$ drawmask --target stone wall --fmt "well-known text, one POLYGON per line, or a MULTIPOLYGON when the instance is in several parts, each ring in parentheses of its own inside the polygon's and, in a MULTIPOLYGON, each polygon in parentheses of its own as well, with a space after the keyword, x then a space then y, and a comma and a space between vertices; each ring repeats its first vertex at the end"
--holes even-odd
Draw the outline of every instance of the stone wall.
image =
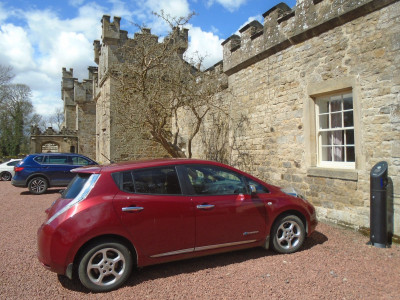
MULTIPOLYGON (((388 161, 390 181, 389 210, 391 232, 400 235, 400 124, 399 120, 400 104, 400 3, 396 1, 378 1, 298 0, 295 9, 291 10, 284 4, 278 5, 264 14, 264 25, 254 21, 241 29, 241 36, 232 36, 223 43, 224 49, 223 69, 228 76, 229 92, 224 95, 224 101, 231 104, 229 127, 230 148, 229 162, 271 183, 282 186, 293 185, 317 206, 319 218, 357 227, 369 227, 369 208, 370 200, 369 173, 374 164, 383 160, 388 161), (355 168, 344 169, 319 167, 316 134, 315 99, 320 96, 347 90, 352 93, 354 105, 354 124, 356 157, 355 168)), ((196 156, 205 157, 201 144, 196 150, 196 156)), ((199 136, 196 144, 202 142, 199 136)))

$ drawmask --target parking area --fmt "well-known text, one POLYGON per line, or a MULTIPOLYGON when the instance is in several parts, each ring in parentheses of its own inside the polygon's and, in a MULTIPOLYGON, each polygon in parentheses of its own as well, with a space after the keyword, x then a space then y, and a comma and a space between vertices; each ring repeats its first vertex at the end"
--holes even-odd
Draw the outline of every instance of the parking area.
POLYGON ((398 244, 389 249, 381 249, 366 245, 369 238, 353 231, 322 223, 318 225, 317 230, 306 242, 302 251, 288 255, 280 255, 261 249, 253 249, 153 266, 134 271, 127 283, 121 289, 105 294, 91 294, 76 281, 70 281, 44 269, 36 259, 36 232, 45 217, 44 211, 58 196, 58 189, 51 189, 44 195, 31 195, 27 190, 13 187, 10 182, 0 181, 0 252, 3 258, 0 270, 0 299, 45 299, 50 297, 56 299, 95 299, 99 298, 132 299, 363 299, 400 299, 400 248, 398 244))

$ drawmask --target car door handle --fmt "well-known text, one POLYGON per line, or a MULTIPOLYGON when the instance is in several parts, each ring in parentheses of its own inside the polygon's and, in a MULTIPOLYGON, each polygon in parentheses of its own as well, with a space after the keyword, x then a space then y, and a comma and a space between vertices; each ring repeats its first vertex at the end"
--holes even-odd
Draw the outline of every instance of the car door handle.
POLYGON ((122 208, 122 212, 138 212, 143 210, 145 208, 141 207, 137 207, 135 206, 133 207, 124 207, 122 208))
POLYGON ((207 210, 211 209, 215 207, 215 205, 207 204, 200 204, 202 205, 197 205, 197 209, 207 210))

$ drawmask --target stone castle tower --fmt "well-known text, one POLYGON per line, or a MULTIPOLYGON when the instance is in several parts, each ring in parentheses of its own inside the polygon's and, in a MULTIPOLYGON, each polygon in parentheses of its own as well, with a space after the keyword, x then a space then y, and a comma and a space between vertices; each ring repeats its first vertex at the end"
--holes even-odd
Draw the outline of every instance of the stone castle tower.
MULTIPOLYGON (((129 118, 124 118, 118 110, 118 97, 116 91, 116 82, 112 75, 113 71, 118 70, 119 61, 117 53, 125 43, 133 40, 129 40, 127 31, 120 30, 120 17, 115 17, 112 23, 109 16, 105 15, 102 19, 102 41, 94 40, 94 60, 98 65, 98 72, 94 78, 94 87, 93 94, 96 105, 96 161, 105 163, 111 161, 119 161, 146 158, 167 156, 166 151, 157 143, 143 138, 143 132, 130 120, 134 119, 134 114, 139 114, 140 112, 128 111, 129 118)), ((143 38, 154 43, 158 43, 158 37, 151 35, 150 29, 142 29, 142 31, 134 35, 133 41, 143 38)), ((179 49, 179 54, 183 55, 187 48, 188 34, 188 30, 182 30, 179 35, 184 42, 183 47, 179 49)))
POLYGON ((93 77, 97 72, 97 67, 89 67, 89 78, 79 82, 73 75, 73 69, 67 70, 66 68, 62 68, 61 96, 64 103, 63 107, 64 113, 64 121, 59 132, 49 128, 42 133, 37 127, 31 129, 31 152, 69 152, 82 154, 91 158, 95 158, 95 132, 96 108, 92 93, 93 89, 93 77))

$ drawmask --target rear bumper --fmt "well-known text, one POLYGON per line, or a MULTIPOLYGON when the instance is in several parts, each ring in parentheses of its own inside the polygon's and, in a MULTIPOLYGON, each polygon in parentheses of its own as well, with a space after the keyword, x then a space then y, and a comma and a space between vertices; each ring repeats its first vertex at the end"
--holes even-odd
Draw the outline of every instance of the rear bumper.
POLYGON ((57 255, 59 253, 54 253, 52 246, 52 242, 54 231, 54 229, 44 224, 39 228, 37 235, 37 243, 38 249, 37 256, 39 261, 46 269, 56 273, 64 275, 65 274, 66 266, 60 263, 60 261, 65 261, 64 257, 57 255))
POLYGON ((26 184, 24 180, 16 180, 12 179, 11 182, 12 185, 16 187, 26 187, 26 184))

